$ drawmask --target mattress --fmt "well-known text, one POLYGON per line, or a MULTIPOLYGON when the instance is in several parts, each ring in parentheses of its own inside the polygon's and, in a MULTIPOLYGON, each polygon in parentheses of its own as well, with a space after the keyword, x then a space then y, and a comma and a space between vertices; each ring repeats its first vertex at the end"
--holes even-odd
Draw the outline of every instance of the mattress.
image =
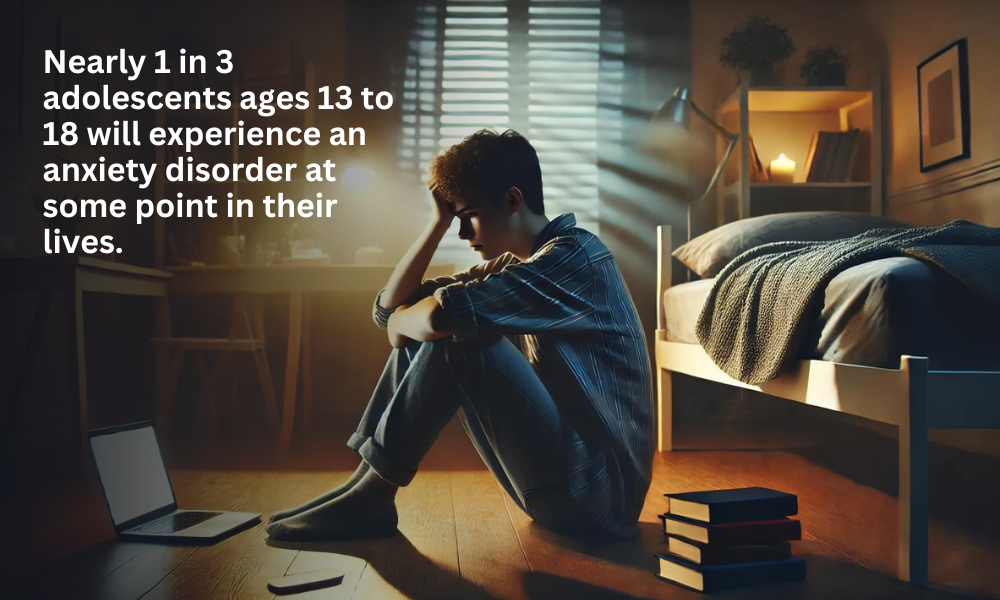
MULTIPOLYGON (((799 351, 800 358, 888 368, 899 368, 900 355, 927 356, 930 360, 930 368, 938 370, 1000 370, 1000 320, 955 280, 932 266, 912 258, 895 257, 865 263, 842 271, 828 284, 821 313, 799 351)), ((697 343, 696 327, 701 308, 715 280, 708 279, 686 283, 670 288, 664 294, 663 303, 667 340, 685 343, 697 343)))

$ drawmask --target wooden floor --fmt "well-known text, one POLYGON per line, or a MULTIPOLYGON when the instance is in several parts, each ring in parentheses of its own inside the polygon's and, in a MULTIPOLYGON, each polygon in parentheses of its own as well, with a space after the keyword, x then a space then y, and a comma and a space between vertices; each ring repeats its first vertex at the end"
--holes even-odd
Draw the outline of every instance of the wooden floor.
MULTIPOLYGON (((833 440, 836 461, 825 460, 823 443, 785 449, 680 451, 656 457, 654 479, 635 540, 604 545, 557 535, 535 524, 506 497, 454 424, 429 456, 415 480, 398 494, 399 532, 395 537, 367 541, 291 544, 271 541, 260 524, 211 546, 145 544, 115 540, 97 483, 39 475, 38 468, 8 474, 4 514, 11 518, 5 542, 4 582, 16 582, 11 598, 273 598, 266 588, 268 578, 330 566, 348 572, 340 586, 295 597, 306 598, 548 599, 555 598, 696 598, 696 594, 655 579, 652 572, 662 532, 657 515, 665 508, 662 493, 760 484, 799 494, 804 539, 794 544, 795 553, 807 558, 807 581, 725 594, 741 598, 960 598, 958 591, 1000 596, 1000 575, 995 567, 1000 551, 996 516, 986 519, 988 534, 975 530, 976 515, 953 518, 951 511, 988 510, 993 501, 942 509, 939 497, 933 509, 943 516, 932 525, 932 590, 918 589, 895 580, 895 504, 892 472, 877 465, 894 465, 891 442, 855 431, 849 440, 833 440)), ((300 503, 332 487, 352 470, 354 458, 342 445, 340 432, 301 440, 287 462, 276 461, 272 446, 228 441, 213 444, 169 443, 167 458, 180 507, 260 512, 265 513, 300 503)), ((969 491, 997 489, 970 481, 969 491)))

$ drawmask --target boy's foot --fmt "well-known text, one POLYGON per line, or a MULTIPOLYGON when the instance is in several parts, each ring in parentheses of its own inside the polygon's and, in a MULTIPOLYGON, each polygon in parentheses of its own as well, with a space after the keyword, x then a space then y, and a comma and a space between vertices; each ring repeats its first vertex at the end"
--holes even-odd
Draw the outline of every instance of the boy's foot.
POLYGON ((359 481, 370 468, 367 462, 363 461, 346 481, 329 491, 300 506, 288 509, 277 511, 271 514, 269 523, 273 523, 304 512, 330 501, 340 496, 348 491, 359 481))
POLYGON ((395 495, 398 487, 384 480, 370 467, 357 483, 350 489, 336 498, 300 513, 269 524, 265 529, 271 538, 288 541, 307 541, 382 537, 395 534, 398 521, 398 516, 394 502, 395 495))

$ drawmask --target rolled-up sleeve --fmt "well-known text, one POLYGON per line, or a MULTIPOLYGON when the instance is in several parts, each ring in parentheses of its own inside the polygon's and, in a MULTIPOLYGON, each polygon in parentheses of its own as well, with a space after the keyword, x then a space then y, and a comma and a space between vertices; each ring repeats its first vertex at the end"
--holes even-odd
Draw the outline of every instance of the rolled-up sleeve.
POLYGON ((382 307, 381 302, 381 297, 385 290, 384 287, 377 295, 373 307, 373 318, 378 327, 382 329, 387 329, 389 319, 395 310, 395 307, 390 309, 382 307))
POLYGON ((594 326, 593 273, 586 252, 571 238, 560 238, 543 251, 522 263, 511 264, 499 271, 475 281, 454 283, 437 289, 434 294, 446 316, 448 325, 457 340, 473 339, 483 332, 503 334, 538 333, 548 331, 579 331, 594 326))

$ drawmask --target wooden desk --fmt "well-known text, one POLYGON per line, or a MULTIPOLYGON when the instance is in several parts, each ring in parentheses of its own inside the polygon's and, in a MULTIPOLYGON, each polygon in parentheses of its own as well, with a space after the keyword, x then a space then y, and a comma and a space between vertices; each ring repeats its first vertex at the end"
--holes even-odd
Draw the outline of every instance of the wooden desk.
MULTIPOLYGON (((170 294, 230 294, 241 293, 262 294, 287 293, 289 297, 289 323, 279 451, 286 455, 291 442, 296 405, 298 371, 301 353, 303 369, 303 407, 305 425, 310 425, 314 409, 312 381, 311 332, 309 294, 317 292, 343 292, 366 291, 374 295, 385 285, 394 269, 394 265, 346 265, 296 266, 235 266, 167 267, 174 276, 169 283, 170 294)), ((432 264, 424 277, 433 277, 454 273, 454 264, 432 264)))
MULTIPOLYGON (((83 304, 83 294, 87 292, 157 297, 157 313, 163 312, 168 281, 173 276, 168 272, 87 257, 60 255, 61 256, 0 259, 0 292, 38 292, 39 296, 26 351, 18 376, 8 418, 4 426, 3 443, 9 442, 13 426, 19 416, 27 382, 36 362, 49 312, 50 298, 53 293, 67 294, 66 308, 68 361, 72 439, 74 447, 79 454, 81 472, 87 473, 89 464, 89 451, 87 447, 88 411, 83 304)), ((164 334, 160 329, 162 320, 157 318, 157 334, 164 334)))

